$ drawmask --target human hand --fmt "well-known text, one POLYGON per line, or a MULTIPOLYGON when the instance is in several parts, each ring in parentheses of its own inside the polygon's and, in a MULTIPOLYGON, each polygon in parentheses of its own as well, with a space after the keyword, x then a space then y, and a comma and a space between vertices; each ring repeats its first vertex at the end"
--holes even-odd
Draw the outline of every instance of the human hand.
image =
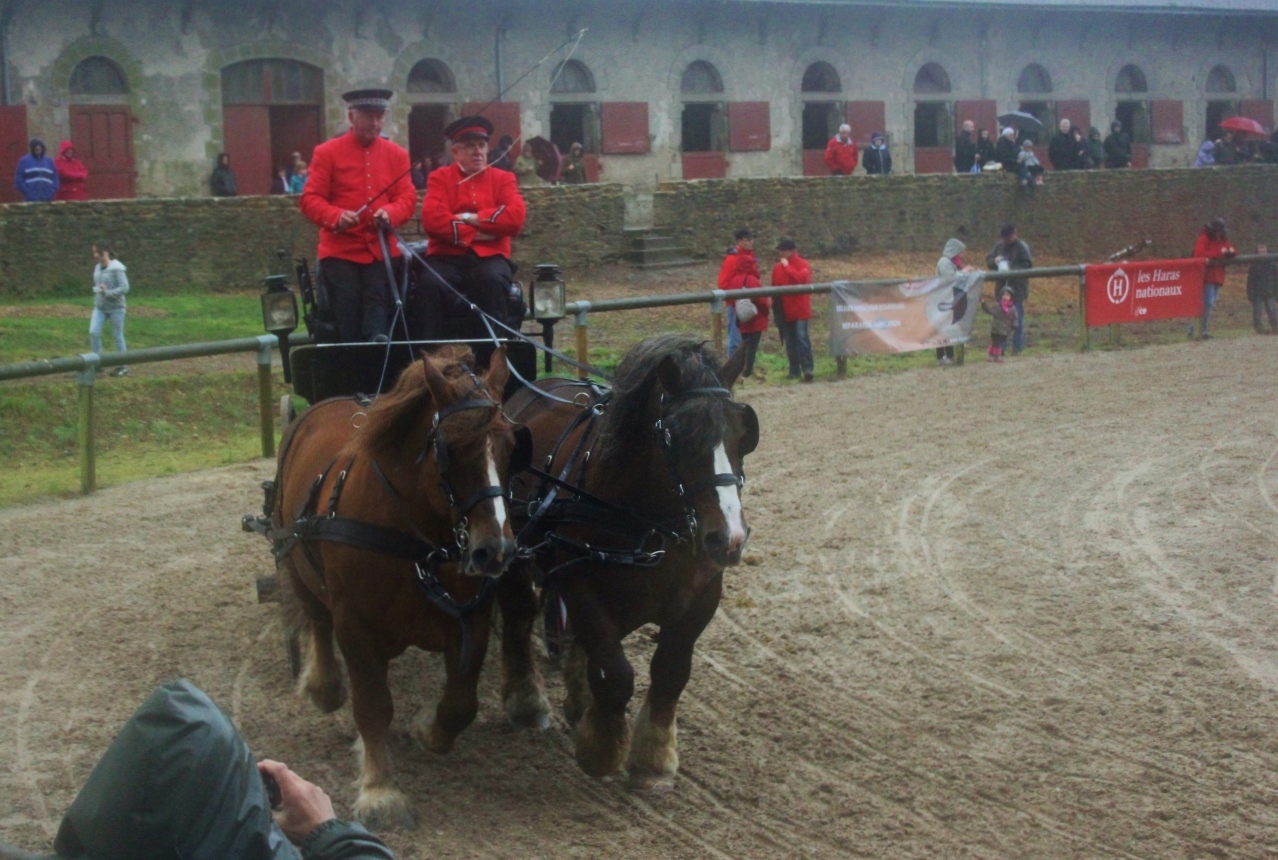
POLYGON ((391 225, 391 216, 383 207, 375 212, 373 218, 376 221, 383 226, 389 228, 391 225))
POLYGON ((271 760, 263 760, 256 764, 260 773, 269 774, 276 782, 280 789, 281 807, 276 814, 276 820, 284 834, 294 843, 299 843, 318 826, 336 817, 331 799, 321 788, 303 779, 282 763, 271 760))
POLYGON ((454 213, 454 219, 473 226, 477 225, 479 221, 478 215, 472 212, 454 213))
POLYGON ((360 216, 354 211, 347 210, 340 215, 337 226, 338 231, 344 230, 357 224, 360 216))
POLYGON ((790 264, 789 258, 781 258, 781 265, 788 268, 790 264))

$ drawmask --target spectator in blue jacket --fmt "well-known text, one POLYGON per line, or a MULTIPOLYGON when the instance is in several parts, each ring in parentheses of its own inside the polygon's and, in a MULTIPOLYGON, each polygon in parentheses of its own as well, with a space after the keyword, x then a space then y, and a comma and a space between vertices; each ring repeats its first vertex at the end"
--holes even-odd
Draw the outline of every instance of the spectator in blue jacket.
POLYGON ((57 170, 54 160, 48 156, 44 141, 34 137, 30 142, 30 154, 24 157, 18 162, 15 178, 15 187, 26 202, 49 202, 53 200, 60 186, 57 170))
POLYGON ((872 133, 870 145, 865 151, 862 161, 867 175, 890 175, 892 171, 892 158, 886 136, 881 132, 876 131, 872 133))

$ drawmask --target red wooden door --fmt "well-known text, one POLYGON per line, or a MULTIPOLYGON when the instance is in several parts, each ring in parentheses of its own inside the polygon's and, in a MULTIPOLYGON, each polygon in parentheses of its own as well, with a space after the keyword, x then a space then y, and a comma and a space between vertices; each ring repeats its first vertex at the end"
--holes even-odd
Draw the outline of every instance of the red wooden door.
POLYGON ((683 176, 684 180, 726 178, 726 155, 722 152, 684 152, 682 156, 682 164, 683 176))
POLYGON ((509 152, 512 163, 519 155, 522 148, 520 102, 498 102, 486 105, 483 103, 467 103, 463 105, 462 116, 469 116, 483 108, 483 115, 494 124, 493 138, 490 142, 490 149, 495 149, 500 138, 505 135, 511 136, 515 143, 509 152))
POLYGON ((601 104, 602 150, 603 154, 645 154, 650 151, 649 106, 647 102, 615 102, 601 104))
POLYGON ((980 130, 988 130, 995 141, 1000 132, 997 120, 997 103, 993 100, 959 100, 955 104, 956 137, 964 122, 970 120, 974 122, 978 139, 980 130))
POLYGON ((265 106, 225 105, 223 109, 224 147, 231 160, 231 167, 236 176, 239 195, 269 195, 274 172, 272 164, 270 108, 265 106))
POLYGON ((803 150, 803 176, 814 176, 827 177, 832 175, 829 169, 824 162, 824 150, 803 150))
POLYGON ((299 153, 303 161, 309 163, 312 159, 314 148, 322 142, 322 130, 321 107, 317 105, 288 105, 270 107, 270 140, 272 161, 275 166, 292 166, 292 153, 299 153))
POLYGON ((88 170, 87 194, 90 199, 122 199, 135 197, 136 173, 132 143, 133 131, 133 119, 127 106, 111 105, 72 105, 69 110, 71 119, 72 141, 75 145, 77 157, 83 161, 88 170))
MULTIPOLYGON (((1056 102, 1056 119, 1058 123, 1062 119, 1069 119, 1072 126, 1081 128, 1086 139, 1091 126, 1090 109, 1090 104, 1088 100, 1061 100, 1056 102)), ((1055 130, 1050 131, 1053 135, 1055 130)))
POLYGON ((953 151, 948 147, 916 147, 914 155, 914 173, 921 174, 953 173, 953 151))
POLYGON ((770 128, 770 102, 733 102, 728 104, 729 136, 729 147, 733 152, 750 151, 769 151, 771 139, 770 128))
POLYGON ((870 142, 871 137, 874 131, 886 132, 885 103, 880 101, 848 101, 845 106, 845 115, 847 123, 851 126, 853 139, 860 149, 864 149, 870 142))
POLYGON ((1275 115, 1274 110, 1274 102, 1270 100, 1243 100, 1240 105, 1240 114, 1261 123, 1267 131, 1273 132, 1275 115))
POLYGON ((22 198, 13 186, 13 180, 18 160, 29 153, 29 144, 26 105, 0 106, 0 203, 21 202, 22 198))

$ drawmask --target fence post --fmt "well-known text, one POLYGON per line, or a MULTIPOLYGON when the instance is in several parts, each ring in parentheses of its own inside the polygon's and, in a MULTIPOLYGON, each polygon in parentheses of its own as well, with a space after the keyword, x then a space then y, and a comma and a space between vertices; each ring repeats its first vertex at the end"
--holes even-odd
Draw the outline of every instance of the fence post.
POLYGON ((722 352, 724 348, 724 336, 726 307, 722 292, 715 289, 710 308, 712 319, 712 338, 717 351, 722 352))
POLYGON ((836 356, 836 366, 837 370, 836 374, 838 379, 845 379, 847 376, 847 372, 848 364, 846 356, 836 356))
MULTIPOLYGON (((578 302, 579 308, 575 316, 576 349, 578 362, 584 365, 589 364, 588 353, 588 318, 589 302, 578 302)), ((577 368, 577 376, 581 379, 586 379, 589 373, 583 368, 577 368)))
POLYGON ((1085 352, 1090 349, 1089 330, 1086 323, 1086 273, 1080 273, 1079 278, 1079 299, 1078 303, 1079 311, 1079 348, 1080 352, 1085 352))
POLYGON ((93 404, 94 381, 98 368, 99 356, 95 354, 86 354, 82 356, 86 361, 86 367, 77 373, 79 414, 78 431, 80 455, 80 487, 82 495, 87 495, 96 491, 95 434, 93 404))
POLYGON ((272 358, 272 347, 275 337, 268 335, 259 337, 260 346, 257 355, 258 387, 262 452, 264 458, 275 457, 275 417, 273 405, 271 364, 272 358))

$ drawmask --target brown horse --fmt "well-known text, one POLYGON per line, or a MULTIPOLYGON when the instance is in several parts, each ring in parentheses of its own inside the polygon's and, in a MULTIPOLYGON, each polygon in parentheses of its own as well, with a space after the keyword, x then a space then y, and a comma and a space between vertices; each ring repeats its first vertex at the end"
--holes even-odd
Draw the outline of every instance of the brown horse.
MULTIPOLYGON (((444 653, 447 680, 432 725, 415 724, 410 732, 433 752, 446 753, 477 713, 476 681, 486 653, 495 585, 516 554, 506 493, 512 454, 528 451, 500 410, 500 400, 508 373, 503 350, 498 350, 484 379, 469 372, 469 350, 420 359, 404 370, 394 388, 367 407, 354 399, 327 400, 306 411, 290 426, 281 445, 272 518, 286 612, 292 630, 310 634, 300 686, 324 713, 339 710, 347 695, 333 647, 334 635, 345 662, 362 760, 355 817, 378 825, 412 824, 406 798, 395 786, 387 742, 394 708, 387 680, 389 661, 411 646, 444 653)), ((523 629, 516 624, 502 643, 510 664, 523 667, 523 676, 503 674, 503 698, 509 717, 519 724, 546 726, 549 712, 529 653, 530 620, 523 629)), ((501 596, 502 604, 519 608, 519 594, 501 596)), ((528 586, 515 575, 511 584, 528 586)))
POLYGON ((676 704, 690 676, 693 645, 718 609, 724 568, 738 564, 748 533, 741 507, 742 461, 758 445, 758 420, 750 406, 733 402, 730 391, 744 367, 744 349, 723 366, 705 344, 686 335, 659 335, 632 349, 618 366, 614 389, 608 395, 564 380, 542 380, 537 386, 568 404, 523 391, 507 402, 507 413, 534 433, 533 463, 545 470, 528 503, 516 503, 517 513, 533 512, 520 543, 546 547, 538 562, 550 594, 562 596, 573 637, 565 663, 566 715, 575 725, 576 760, 585 772, 599 777, 626 767, 633 787, 669 788, 677 771, 676 704), (624 654, 622 639, 645 623, 660 625, 659 644, 650 665, 651 684, 631 735, 625 709, 633 694, 634 671, 624 654))

